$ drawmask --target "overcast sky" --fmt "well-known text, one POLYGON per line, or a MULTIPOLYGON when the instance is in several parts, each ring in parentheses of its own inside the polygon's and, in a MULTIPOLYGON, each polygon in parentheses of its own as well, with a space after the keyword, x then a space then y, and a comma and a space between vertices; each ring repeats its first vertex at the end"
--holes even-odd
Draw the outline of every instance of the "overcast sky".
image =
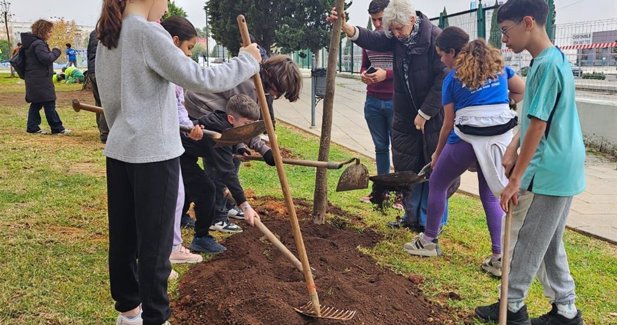
MULTIPOLYGON (((15 15, 14 20, 19 21, 32 21, 39 18, 62 17, 70 20, 74 19, 78 24, 94 26, 99 16, 102 0, 9 0, 11 4, 11 11, 15 15)), ((583 21, 617 18, 617 0, 555 0, 557 11, 557 24, 583 21)), ((423 12, 430 17, 438 16, 439 12, 446 6, 448 14, 469 9, 469 0, 412 0, 417 9, 423 12)), ((181 7, 189 14, 188 18, 198 27, 205 27, 206 20, 203 8, 205 0, 174 0, 181 7)), ((357 25, 366 26, 368 19, 367 9, 370 0, 354 0, 350 10, 351 22, 357 25)), ((495 0, 488 0, 488 5, 493 5, 495 0)))

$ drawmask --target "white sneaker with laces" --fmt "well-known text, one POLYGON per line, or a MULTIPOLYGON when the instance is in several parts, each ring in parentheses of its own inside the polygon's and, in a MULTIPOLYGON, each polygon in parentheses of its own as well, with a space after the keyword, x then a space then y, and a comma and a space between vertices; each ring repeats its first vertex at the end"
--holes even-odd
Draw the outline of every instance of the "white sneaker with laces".
POLYGON ((228 233, 239 233, 243 231, 241 227, 235 224, 231 223, 227 221, 220 221, 218 222, 213 224, 208 228, 212 231, 218 231, 228 233))
POLYGON ((404 247, 405 251, 412 255, 419 256, 432 257, 441 255, 441 251, 436 238, 431 243, 425 239, 424 233, 420 233, 410 242, 405 244, 404 247))
POLYGON ((497 277, 501 277, 502 273, 502 261, 501 257, 496 259, 491 255, 484 260, 481 266, 482 269, 487 272, 497 277))
POLYGON ((190 264, 199 263, 203 261, 203 257, 200 255, 191 253, 188 249, 181 245, 177 249, 173 250, 170 256, 170 262, 173 264, 187 263, 190 264))
POLYGON ((116 320, 116 325, 142 325, 143 321, 141 315, 141 311, 136 317, 132 318, 127 317, 122 315, 123 314, 118 315, 117 319, 116 320))

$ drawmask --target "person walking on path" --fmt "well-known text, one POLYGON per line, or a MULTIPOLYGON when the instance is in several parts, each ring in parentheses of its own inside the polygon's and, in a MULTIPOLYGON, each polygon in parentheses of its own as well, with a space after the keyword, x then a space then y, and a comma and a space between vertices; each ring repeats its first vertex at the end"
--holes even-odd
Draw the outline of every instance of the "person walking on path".
POLYGON ((41 119, 40 112, 41 108, 44 108, 44 112, 52 134, 58 134, 67 135, 71 131, 65 128, 56 110, 56 96, 54 84, 52 80, 53 72, 53 62, 57 60, 61 53, 59 49, 55 48, 51 50, 46 42, 51 36, 53 28, 53 23, 45 20, 37 20, 32 26, 32 32, 21 33, 21 43, 25 50, 25 58, 26 66, 25 70, 26 102, 30 103, 28 114, 26 132, 36 134, 44 134, 48 133, 40 128, 41 119))
POLYGON ((549 8, 544 0, 509 0, 497 10, 497 19, 502 32, 502 41, 517 54, 526 49, 533 57, 527 77, 520 129, 509 146, 504 156, 504 166, 510 181, 501 194, 500 200, 503 210, 513 208, 510 250, 511 258, 509 278, 507 301, 499 301, 491 305, 475 308, 476 317, 483 321, 497 321, 501 303, 507 304, 507 321, 508 325, 521 324, 544 325, 583 325, 582 313, 575 306, 575 284, 571 274, 563 241, 564 232, 573 196, 585 190, 584 164, 585 160, 585 148, 575 100, 575 84, 570 64, 566 55, 553 45, 545 29, 549 8), (549 312, 537 318, 530 319, 525 302, 531 284, 536 275, 553 307, 549 312))

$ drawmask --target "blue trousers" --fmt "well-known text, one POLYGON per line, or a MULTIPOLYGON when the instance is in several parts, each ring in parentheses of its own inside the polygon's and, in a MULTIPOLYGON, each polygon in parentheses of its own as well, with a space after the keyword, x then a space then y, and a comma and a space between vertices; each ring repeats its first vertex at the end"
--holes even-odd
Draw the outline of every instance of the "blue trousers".
POLYGON ((375 148, 377 171, 378 174, 385 174, 389 173, 390 167, 390 148, 391 132, 393 113, 393 107, 392 100, 384 100, 367 95, 364 110, 365 119, 367 123, 375 148))

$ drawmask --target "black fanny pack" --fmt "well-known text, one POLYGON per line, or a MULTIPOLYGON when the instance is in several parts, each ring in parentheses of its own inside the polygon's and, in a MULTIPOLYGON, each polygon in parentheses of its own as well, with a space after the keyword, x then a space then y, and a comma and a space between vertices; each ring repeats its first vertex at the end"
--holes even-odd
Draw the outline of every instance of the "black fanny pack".
POLYGON ((486 127, 478 127, 474 126, 464 125, 457 124, 456 127, 463 133, 468 135, 483 136, 494 136, 503 134, 510 130, 518 125, 518 117, 514 116, 511 120, 504 124, 494 126, 486 127))

